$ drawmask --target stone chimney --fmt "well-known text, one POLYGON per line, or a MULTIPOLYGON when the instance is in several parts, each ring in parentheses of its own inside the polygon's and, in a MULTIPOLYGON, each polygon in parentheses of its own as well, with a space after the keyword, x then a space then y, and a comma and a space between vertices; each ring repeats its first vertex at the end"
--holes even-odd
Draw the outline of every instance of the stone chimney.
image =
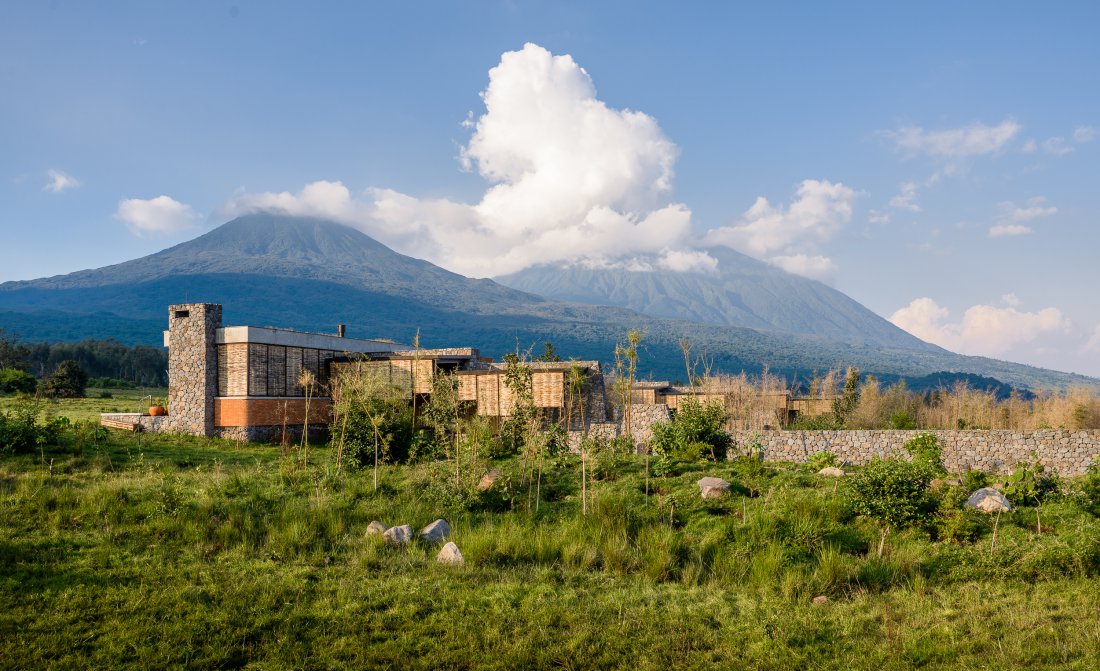
POLYGON ((169 425, 172 431, 202 436, 214 436, 214 399, 217 393, 217 347, 215 341, 217 329, 221 327, 222 306, 218 304, 189 303, 169 306, 169 425))

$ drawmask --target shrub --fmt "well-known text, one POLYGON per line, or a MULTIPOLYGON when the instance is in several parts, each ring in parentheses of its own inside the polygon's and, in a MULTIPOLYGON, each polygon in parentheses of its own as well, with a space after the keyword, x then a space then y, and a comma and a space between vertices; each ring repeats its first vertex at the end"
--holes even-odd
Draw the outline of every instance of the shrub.
POLYGON ((0 452, 19 454, 32 451, 46 436, 36 420, 39 410, 39 404, 30 402, 18 403, 10 412, 0 411, 0 452))
POLYGON ((819 471, 824 468, 838 465, 836 455, 828 451, 820 451, 811 455, 808 459, 808 464, 812 470, 819 471))
POLYGON ((732 442, 730 434, 723 429, 729 415, 720 404, 702 404, 694 399, 688 399, 679 409, 671 422, 662 422, 653 425, 650 446, 653 455, 652 470, 658 476, 671 474, 678 463, 692 463, 707 459, 723 461, 732 442))
POLYGON ((61 362, 53 373, 42 381, 41 390, 44 395, 51 398, 76 398, 83 397, 88 380, 88 375, 75 360, 67 360, 61 362))
POLYGON ((942 451, 935 435, 928 433, 921 433, 911 438, 904 443, 903 447, 910 455, 914 462, 926 465, 933 473, 941 474, 946 472, 942 460, 942 451))
POLYGON ((990 478, 988 474, 980 470, 967 470, 963 477, 963 486, 966 491, 970 493, 990 485, 990 478))
POLYGON ((1098 457, 1088 467, 1082 481, 1082 493, 1087 506, 1096 514, 1100 514, 1100 457, 1098 457))
POLYGON ((18 393, 33 394, 37 386, 37 381, 33 375, 22 370, 14 368, 5 368, 0 370, 0 393, 18 393))
POLYGON ((927 513, 927 492, 933 473, 930 467, 922 461, 909 462, 896 459, 875 459, 851 479, 852 504, 857 512, 873 519, 880 525, 880 540, 878 553, 881 558, 885 539, 892 529, 904 528, 924 519, 927 513))

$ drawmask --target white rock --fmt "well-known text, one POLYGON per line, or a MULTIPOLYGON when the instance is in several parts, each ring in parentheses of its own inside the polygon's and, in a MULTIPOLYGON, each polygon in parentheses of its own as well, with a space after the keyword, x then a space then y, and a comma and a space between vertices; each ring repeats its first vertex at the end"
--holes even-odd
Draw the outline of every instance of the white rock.
POLYGON ((700 479, 697 483, 700 488, 700 493, 703 499, 713 499, 720 498, 729 492, 730 487, 730 483, 720 478, 707 476, 700 479))
POLYGON ((442 519, 438 519, 425 527, 420 531, 420 535, 426 542, 436 543, 444 541, 451 534, 451 529, 448 523, 442 519))
POLYGON ((995 489, 991 487, 985 487, 974 492, 966 501, 965 506, 969 508, 975 508, 988 513, 1005 512, 1010 511, 1014 508, 1005 496, 995 489))
POLYGON ((812 598, 812 605, 825 605, 829 603, 829 598, 825 595, 820 595, 812 598))
POLYGON ((457 545, 453 542, 447 542, 438 553, 436 558, 438 562, 446 564, 456 565, 460 565, 464 564, 464 558, 457 545))
POLYGON ((384 524, 374 519, 368 526, 366 530, 366 535, 384 534, 389 528, 384 524))
POLYGON ((395 545, 405 545, 412 539, 412 529, 408 524, 404 525, 392 527, 383 532, 383 536, 387 543, 395 545))
POLYGON ((818 471, 818 475, 829 477, 842 477, 846 475, 845 471, 843 469, 833 466, 822 468, 822 469, 818 471))

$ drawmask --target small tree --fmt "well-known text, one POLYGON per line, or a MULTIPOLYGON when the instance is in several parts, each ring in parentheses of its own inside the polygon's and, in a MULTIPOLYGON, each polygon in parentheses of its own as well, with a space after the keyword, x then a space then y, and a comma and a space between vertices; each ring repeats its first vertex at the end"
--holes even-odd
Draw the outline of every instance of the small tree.
POLYGON ((911 438, 904 443, 903 447, 910 455, 914 462, 926 465, 936 474, 942 474, 946 473, 942 458, 942 451, 936 436, 930 433, 921 433, 911 438))
MULTIPOLYGON (((367 461, 363 454, 366 449, 372 452, 374 491, 378 489, 379 465, 387 457, 396 432, 402 428, 411 435, 409 428, 400 426, 409 412, 408 400, 402 387, 389 379, 389 362, 364 362, 360 361, 339 371, 332 382, 333 394, 337 414, 341 419, 341 440, 347 439, 350 458, 360 466, 367 461)), ((339 451, 343 451, 342 442, 339 451)))
POLYGON ((1036 507, 1037 527, 1037 533, 1042 533, 1041 516, 1041 506, 1046 497, 1057 489, 1057 483, 1055 479, 1045 474, 1043 465, 1036 460, 1031 464, 1020 464, 1008 479, 1005 488, 1005 494, 1011 501, 1024 504, 1032 504, 1036 507))
POLYGON ((83 397, 88 379, 88 375, 75 360, 66 360, 61 362, 51 375, 42 381, 41 390, 45 396, 53 398, 76 398, 83 397))
POLYGON ((852 478, 851 483, 853 506, 857 512, 875 520, 880 526, 880 541, 878 549, 878 558, 882 556, 885 540, 892 529, 904 528, 921 520, 925 513, 926 494, 933 475, 932 471, 926 464, 895 459, 875 459, 852 478))
POLYGON ((0 393, 20 393, 33 394, 37 386, 37 381, 34 376, 23 370, 15 368, 4 368, 0 370, 0 393))

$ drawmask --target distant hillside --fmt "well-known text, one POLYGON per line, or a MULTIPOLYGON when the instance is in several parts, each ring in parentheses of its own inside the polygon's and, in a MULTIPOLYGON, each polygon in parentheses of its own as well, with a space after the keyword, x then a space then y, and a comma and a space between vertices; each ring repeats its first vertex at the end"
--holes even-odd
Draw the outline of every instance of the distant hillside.
POLYGON ((720 370, 759 372, 763 366, 791 378, 850 364, 880 375, 923 376, 946 370, 989 376, 1017 387, 1063 387, 1070 384, 1100 385, 1098 380, 978 357, 962 357, 931 346, 893 345, 855 338, 840 339, 810 334, 795 334, 651 317, 626 309, 549 300, 486 280, 473 280, 394 252, 360 232, 333 222, 260 214, 238 218, 200 237, 155 254, 121 264, 44 279, 0 284, 0 327, 19 334, 26 341, 114 337, 122 342, 159 344, 170 303, 203 301, 223 303, 226 324, 267 325, 334 332, 337 323, 347 323, 349 337, 389 337, 408 343, 419 329, 425 346, 472 345, 495 357, 549 340, 565 355, 609 361, 615 344, 632 327, 646 332, 640 364, 643 375, 673 379, 683 377, 679 340, 689 338, 696 352, 707 352, 720 370))
POLYGON ((811 335, 911 349, 924 352, 944 351, 938 347, 920 340, 864 307, 844 294, 821 283, 785 271, 724 247, 715 247, 706 251, 720 262, 714 272, 679 272, 667 270, 634 270, 599 268, 537 266, 495 279, 501 284, 554 299, 627 308, 650 316, 811 335))

